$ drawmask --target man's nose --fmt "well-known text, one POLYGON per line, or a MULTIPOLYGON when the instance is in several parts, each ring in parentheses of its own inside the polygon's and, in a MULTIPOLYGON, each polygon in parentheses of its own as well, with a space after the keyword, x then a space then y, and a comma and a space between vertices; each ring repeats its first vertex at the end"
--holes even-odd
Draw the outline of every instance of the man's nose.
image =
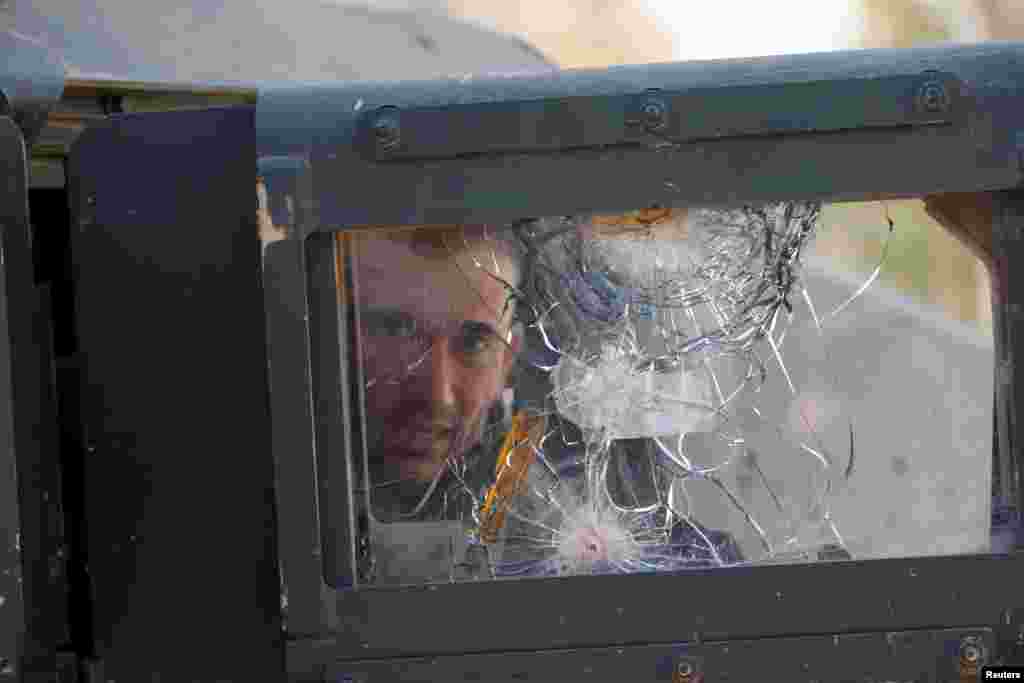
POLYGON ((455 406, 456 400, 457 368, 450 352, 450 346, 447 338, 441 337, 434 340, 430 353, 431 399, 435 405, 455 406))

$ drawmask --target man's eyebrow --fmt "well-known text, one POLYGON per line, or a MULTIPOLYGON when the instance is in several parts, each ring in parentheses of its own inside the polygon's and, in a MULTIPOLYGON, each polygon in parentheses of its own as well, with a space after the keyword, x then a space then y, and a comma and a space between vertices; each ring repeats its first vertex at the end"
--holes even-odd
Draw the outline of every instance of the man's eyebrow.
MULTIPOLYGON (((378 320, 383 317, 421 322, 418 317, 401 308, 369 305, 360 307, 360 316, 378 320)), ((496 325, 490 322, 473 318, 454 321, 460 330, 464 330, 468 327, 478 332, 482 332, 496 336, 500 336, 496 325)))

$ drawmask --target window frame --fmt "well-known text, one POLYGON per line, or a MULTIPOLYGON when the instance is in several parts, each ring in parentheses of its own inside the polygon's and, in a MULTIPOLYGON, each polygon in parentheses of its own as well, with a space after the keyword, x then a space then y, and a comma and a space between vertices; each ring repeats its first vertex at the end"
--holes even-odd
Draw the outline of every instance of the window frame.
MULTIPOLYGON (((266 248, 265 264, 283 577, 289 598, 288 630, 328 639, 291 642, 294 657, 305 660, 326 645, 332 658, 349 660, 638 645, 957 628, 991 627, 1006 644, 1022 629, 1024 554, 913 558, 692 571, 679 575, 604 576, 357 590, 352 507, 335 497, 351 478, 315 456, 332 441, 308 428, 327 414, 315 388, 345 381, 343 362, 323 364, 345 328, 307 322, 335 302, 337 243, 323 235, 352 229, 455 223, 505 223, 522 217, 631 210, 643 205, 729 205, 770 200, 846 201, 916 197, 945 192, 992 192, 998 208, 994 225, 997 263, 1024 257, 1024 238, 1015 227, 1023 222, 1020 115, 1024 108, 1024 44, 992 44, 908 50, 883 50, 413 82, 265 86, 255 111, 259 157, 294 160, 290 186, 299 207, 290 238, 266 248), (808 84, 839 94, 846 88, 874 88, 899 103, 865 103, 860 126, 830 112, 826 101, 788 127, 739 116, 731 133, 687 129, 686 112, 670 113, 693 92, 711 92, 752 113, 766 100, 777 114, 806 101, 808 84), (659 146, 664 131, 636 131, 631 116, 653 100, 669 110, 677 147, 659 146), (453 138, 449 149, 430 136, 454 129, 480 106, 501 115, 483 117, 470 142, 453 138), (918 116, 928 88, 939 80, 951 95, 932 118, 918 116), (541 130, 545 111, 555 111, 553 129, 541 130), (686 610, 665 599, 678 590, 686 610), (285 379, 300 370, 305 383, 285 379), (288 356, 306 348, 303 360, 288 356)), ((1003 296, 996 306, 997 465, 1009 472, 1018 501, 1024 449, 1016 432, 1014 387, 1024 386, 1024 368, 1014 363, 1013 343, 1024 334, 1024 316, 1012 302, 1024 288, 1007 266, 999 271, 1003 296)), ((340 394, 328 408, 337 416, 353 409, 340 394)))

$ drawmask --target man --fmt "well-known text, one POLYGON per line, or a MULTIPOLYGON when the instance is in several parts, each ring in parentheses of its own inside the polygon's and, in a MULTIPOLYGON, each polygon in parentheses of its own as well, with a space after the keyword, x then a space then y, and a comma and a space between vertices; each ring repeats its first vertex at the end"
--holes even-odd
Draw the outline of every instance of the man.
MULTIPOLYGON (((531 480, 554 485, 529 446, 506 437, 503 449, 490 430, 503 423, 495 414, 525 340, 521 325, 516 325, 512 293, 520 288, 525 263, 515 241, 478 226, 363 233, 348 238, 349 267, 353 268, 353 295, 358 311, 363 376, 370 509, 378 522, 462 520, 468 528, 479 525, 482 538, 488 522, 501 518, 498 506, 517 507, 521 515, 511 515, 507 523, 517 529, 513 536, 530 539, 524 546, 506 554, 508 573, 534 575, 560 574, 566 566, 544 558, 567 544, 555 538, 543 541, 547 529, 558 536, 566 501, 547 506, 518 482, 509 487, 507 463, 519 463, 515 476, 521 478, 523 458, 533 462, 531 480)), ((652 553, 661 558, 675 557, 689 566, 742 560, 737 544, 728 535, 681 522, 670 529, 666 544, 652 553), (716 549, 701 552, 710 542, 716 549)), ((558 471, 555 478, 565 494, 574 497, 584 476, 580 466, 580 449, 566 446, 562 438, 548 438, 543 452, 558 471)), ((582 569, 590 571, 616 571, 605 561, 614 549, 599 548, 582 569)), ((537 423, 530 423, 522 432, 537 443, 537 423)), ((576 432, 576 426, 560 420, 559 431, 576 432)), ((634 568, 654 566, 644 557, 634 568)), ((521 423, 522 411, 513 422, 513 434, 521 423)), ((600 546, 587 542, 585 550, 600 546)), ((547 431, 555 430, 553 417, 547 431)))
POLYGON ((514 328, 510 289, 518 283, 518 261, 508 243, 487 238, 482 227, 369 232, 352 238, 355 296, 358 304, 369 461, 369 482, 374 513, 380 521, 450 517, 455 504, 453 488, 475 496, 477 491, 465 491, 467 468, 474 464, 465 457, 484 440, 489 417, 498 405, 522 340, 514 328))

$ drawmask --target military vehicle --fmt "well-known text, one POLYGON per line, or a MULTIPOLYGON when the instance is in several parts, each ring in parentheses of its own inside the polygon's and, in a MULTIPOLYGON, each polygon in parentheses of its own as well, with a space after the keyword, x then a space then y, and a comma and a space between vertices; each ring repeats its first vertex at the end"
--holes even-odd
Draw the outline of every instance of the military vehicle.
MULTIPOLYGON (((1024 381, 1014 353, 1024 331, 1024 283, 1013 266, 1024 257, 1021 113, 1024 109, 1024 45, 990 44, 562 71, 524 42, 454 21, 435 8, 369 8, 308 2, 255 9, 241 2, 168 8, 93 0, 4 5, 1 140, 3 170, 0 299, 0 530, 0 679, 15 681, 453 681, 457 680, 804 681, 965 681, 1024 665, 1020 499, 1023 456, 1015 391, 1024 381), (546 216, 582 235, 572 216, 612 216, 642 232, 672 211, 926 198, 945 208, 946 223, 988 259, 993 278, 994 351, 978 334, 872 288, 855 298, 858 283, 809 269, 799 282, 836 304, 834 319, 802 308, 819 325, 792 328, 788 374, 773 323, 750 327, 764 355, 762 412, 797 410, 796 433, 815 420, 837 449, 806 438, 803 460, 786 460, 785 440, 754 450, 757 431, 730 443, 728 472, 675 455, 679 475, 652 475, 653 491, 686 492, 701 524, 656 495, 652 504, 708 541, 711 527, 734 539, 741 560, 599 571, 557 568, 539 577, 506 580, 514 522, 527 514, 506 500, 523 494, 498 467, 489 487, 467 492, 476 516, 385 522, 365 512, 368 419, 353 294, 357 235, 468 224, 535 238, 546 216), (831 373, 838 375, 847 415, 827 425, 831 394, 788 392, 784 381, 811 386, 831 373), (845 359, 814 358, 824 339, 845 359), (807 492, 824 481, 831 508, 807 492)), ((590 307, 601 305, 600 344, 629 317, 657 319, 637 289, 587 278, 590 307)), ((522 371, 497 422, 533 444, 523 406, 545 401, 559 375, 522 371)), ((781 320, 801 306, 790 270, 758 268, 781 320)), ((632 424, 610 441, 632 463, 665 432, 632 424)), ((545 313, 527 325, 534 370, 568 341, 538 343, 545 313)), ((632 370, 669 373, 663 355, 632 370)), ((526 464, 543 475, 543 448, 526 464)), ((641 421, 667 413, 640 405, 641 421)))

